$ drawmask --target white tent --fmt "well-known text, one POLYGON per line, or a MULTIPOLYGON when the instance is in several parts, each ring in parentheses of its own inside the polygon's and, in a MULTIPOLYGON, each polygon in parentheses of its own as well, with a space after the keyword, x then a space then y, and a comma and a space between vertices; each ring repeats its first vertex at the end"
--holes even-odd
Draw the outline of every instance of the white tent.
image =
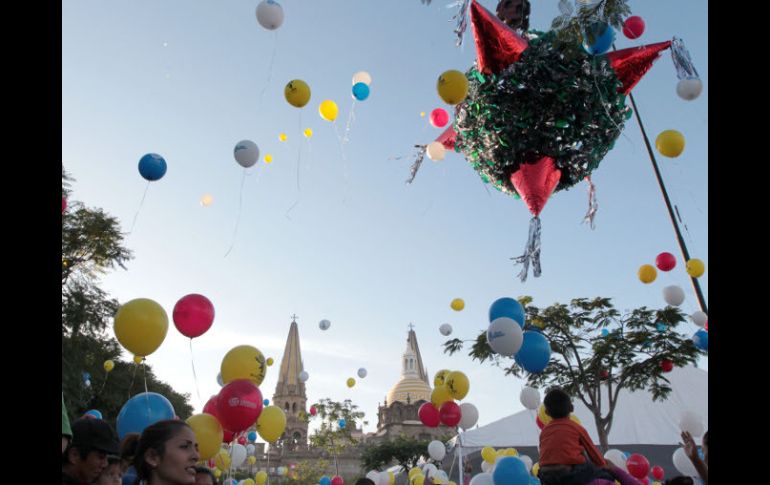
MULTIPOLYGON (((708 372, 694 367, 676 368, 664 376, 669 380, 672 391, 665 401, 653 401, 651 393, 644 391, 631 392, 624 389, 620 392, 608 441, 610 445, 632 444, 647 445, 676 445, 681 441, 679 423, 683 411, 690 411, 698 414, 703 419, 704 429, 708 429, 708 372)), ((539 446, 539 430, 535 422, 536 411, 524 410, 481 427, 462 433, 462 447, 465 454, 485 446, 491 446, 496 448, 511 447, 539 446)), ((599 442, 593 415, 578 398, 573 401, 576 414, 595 443, 599 442)), ((608 405, 605 387, 604 406, 608 405)))

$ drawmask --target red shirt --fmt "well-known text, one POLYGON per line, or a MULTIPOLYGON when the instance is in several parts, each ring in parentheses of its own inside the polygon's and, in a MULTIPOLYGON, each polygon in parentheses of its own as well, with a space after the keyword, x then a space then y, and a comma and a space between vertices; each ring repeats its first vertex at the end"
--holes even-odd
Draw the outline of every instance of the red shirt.
POLYGON ((559 419, 555 419, 545 426, 540 435, 540 465, 569 465, 584 464, 586 460, 582 452, 586 451, 593 464, 599 467, 605 466, 606 462, 591 440, 586 430, 580 425, 567 417, 559 419))

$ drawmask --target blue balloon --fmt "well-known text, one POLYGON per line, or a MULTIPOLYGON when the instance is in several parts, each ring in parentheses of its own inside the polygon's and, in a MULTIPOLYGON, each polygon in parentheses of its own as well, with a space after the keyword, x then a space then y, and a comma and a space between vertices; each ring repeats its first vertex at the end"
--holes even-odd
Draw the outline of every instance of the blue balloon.
POLYGON ((610 334, 609 333, 608 329, 604 328, 606 329, 602 329, 601 333, 602 337, 606 337, 610 334))
POLYGON ((319 485, 330 485, 331 483, 331 479, 327 476, 323 476, 319 481, 319 485))
POLYGON ((85 414, 90 415, 98 419, 103 419, 102 413, 99 411, 95 409, 93 409, 85 412, 85 414))
POLYGON ((530 476, 530 480, 529 485, 541 485, 541 484, 540 480, 536 477, 532 476, 530 476))
POLYGON ((623 452, 626 459, 631 456, 631 453, 629 452, 623 452))
POLYGON ((525 322, 525 314, 523 306, 516 300, 512 298, 504 297, 495 301, 491 306, 489 312, 489 317, 490 323, 501 317, 507 317, 512 319, 518 323, 523 329, 525 322))
POLYGON ((257 433, 253 431, 249 433, 247 437, 250 442, 255 442, 257 438, 257 433))
POLYGON ((91 378, 91 377, 90 373, 86 372, 83 372, 82 375, 84 382, 90 380, 91 378))
POLYGON ((265 406, 269 406, 270 401, 268 400, 270 399, 264 399, 263 401, 263 405, 265 406))
POLYGON ((117 429, 118 435, 121 440, 129 433, 133 432, 140 433, 148 426, 162 420, 169 420, 174 419, 175 413, 174 408, 167 398, 158 393, 150 392, 138 394, 127 401, 121 409, 117 418, 117 429))
POLYGON ((530 485, 530 476, 523 461, 517 457, 507 456, 497 461, 493 475, 493 480, 495 485, 530 485))
POLYGON ((667 327, 664 323, 660 323, 660 322, 656 324, 656 326, 657 330, 662 333, 666 331, 667 327))
POLYGON ((122 476, 122 485, 134 485, 136 478, 137 478, 136 471, 133 465, 131 465, 122 476))
POLYGON ((165 175, 167 168, 167 164, 164 158, 157 154, 151 153, 143 156, 139 162, 139 174, 145 179, 149 181, 156 181, 160 179, 165 175))
POLYGON ((346 427, 346 420, 344 419, 340 419, 338 422, 338 424, 341 429, 346 427))
POLYGON ((583 47, 588 54, 597 55, 607 52, 611 47, 615 39, 615 33, 611 26, 602 22, 594 22, 587 27, 584 33, 584 38, 583 47), (589 39, 593 39, 593 43, 589 43, 589 39))
POLYGON ((693 336, 692 339, 696 346, 698 348, 705 351, 708 351, 708 332, 702 329, 696 332, 693 336))
POLYGON ((549 363, 551 351, 549 342, 545 336, 539 332, 525 331, 523 334, 523 342, 521 348, 514 357, 516 363, 530 373, 535 373, 542 372, 549 363))
POLYGON ((354 85, 352 89, 352 94, 355 99, 359 101, 365 100, 369 97, 370 91, 369 86, 364 83, 360 82, 354 85))

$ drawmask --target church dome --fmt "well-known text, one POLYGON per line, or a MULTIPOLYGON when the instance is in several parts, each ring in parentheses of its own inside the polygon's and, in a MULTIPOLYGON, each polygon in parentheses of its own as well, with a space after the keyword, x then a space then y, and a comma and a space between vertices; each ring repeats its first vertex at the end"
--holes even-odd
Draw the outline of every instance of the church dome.
POLYGON ((404 376, 393 386, 387 394, 387 400, 386 405, 390 406, 397 401, 406 403, 408 395, 409 403, 414 403, 419 400, 430 401, 431 389, 427 383, 418 377, 414 376, 404 376))

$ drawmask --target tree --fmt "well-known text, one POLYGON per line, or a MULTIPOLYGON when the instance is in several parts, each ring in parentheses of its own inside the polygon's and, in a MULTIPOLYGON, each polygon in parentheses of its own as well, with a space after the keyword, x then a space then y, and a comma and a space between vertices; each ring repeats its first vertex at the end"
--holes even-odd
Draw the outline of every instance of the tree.
POLYGON ((362 465, 365 470, 379 470, 390 465, 394 461, 400 465, 403 472, 413 468, 422 457, 427 458, 429 457, 427 449, 429 444, 432 440, 407 437, 402 435, 394 439, 366 446, 363 452, 362 459, 362 465))
POLYGON ((314 485, 318 484, 320 479, 325 473, 325 471, 329 464, 328 460, 320 459, 315 460, 304 460, 297 463, 293 470, 289 483, 293 485, 314 485))
POLYGON ((337 460, 337 455, 349 448, 357 445, 358 441, 352 436, 351 429, 357 429, 356 420, 362 420, 365 414, 358 410, 358 406, 353 404, 351 400, 346 400, 340 403, 326 398, 313 405, 317 411, 316 417, 320 419, 320 426, 310 437, 310 442, 313 447, 321 448, 334 457, 336 474, 339 475, 337 460), (344 418, 345 426, 340 428, 340 422, 344 418))
MULTIPOLYGON (((609 298, 573 299, 569 306, 557 303, 542 310, 528 304, 533 300, 529 297, 523 297, 518 300, 525 306, 527 322, 525 330, 542 332, 550 342, 551 359, 544 372, 527 376, 528 385, 535 387, 559 386, 574 398, 579 398, 593 414, 602 449, 605 453, 608 448, 608 436, 611 429, 620 391, 624 389, 631 391, 644 390, 651 392, 654 400, 665 400, 672 390, 663 370, 664 361, 669 361, 678 367, 693 364, 702 353, 691 340, 676 332, 676 327, 685 320, 678 308, 668 307, 661 310, 652 310, 642 307, 621 315, 613 306, 609 298), (600 332, 606 328, 609 333, 603 337, 600 332)), ((481 362, 489 361, 505 369, 505 374, 520 377, 525 372, 512 360, 495 354, 489 345, 484 331, 477 337, 468 353, 474 360, 481 362)), ((454 338, 445 343, 445 352, 452 354, 461 350, 465 342, 454 338)))

